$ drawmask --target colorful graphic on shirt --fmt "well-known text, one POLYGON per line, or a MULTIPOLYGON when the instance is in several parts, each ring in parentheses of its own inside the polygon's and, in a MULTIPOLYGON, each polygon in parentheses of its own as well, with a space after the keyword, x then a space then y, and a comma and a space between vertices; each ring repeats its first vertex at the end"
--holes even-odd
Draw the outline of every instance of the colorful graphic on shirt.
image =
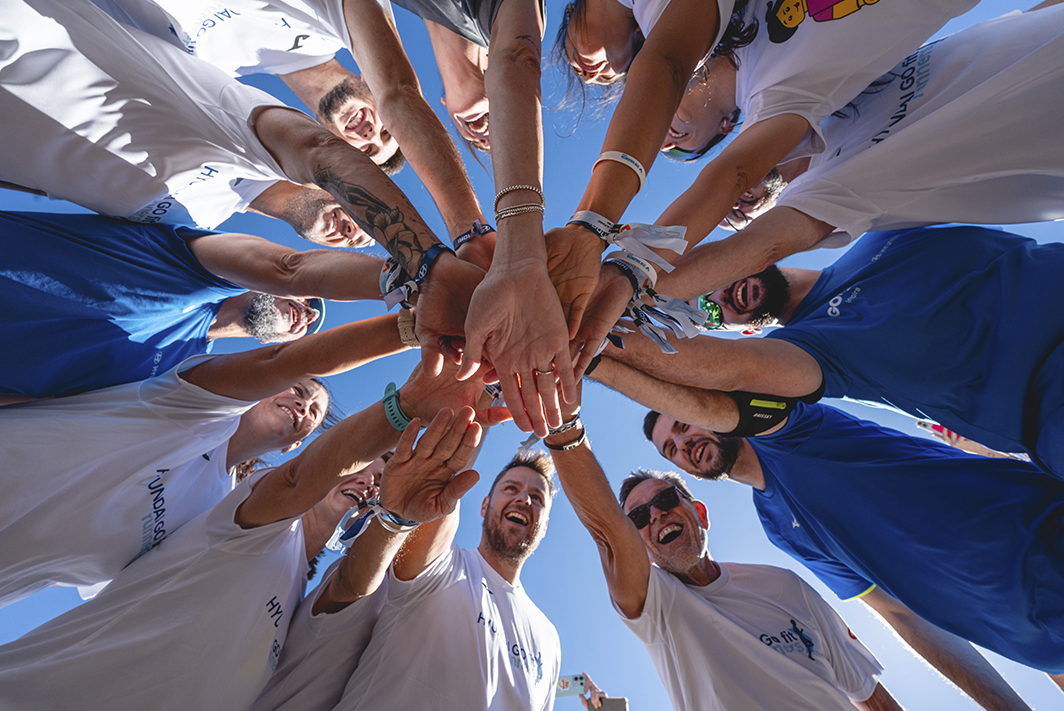
POLYGON ((784 43, 794 35, 798 27, 805 19, 807 15, 817 22, 825 22, 840 19, 858 11, 862 6, 875 4, 879 0, 770 0, 766 10, 766 22, 770 41, 774 43, 784 43))

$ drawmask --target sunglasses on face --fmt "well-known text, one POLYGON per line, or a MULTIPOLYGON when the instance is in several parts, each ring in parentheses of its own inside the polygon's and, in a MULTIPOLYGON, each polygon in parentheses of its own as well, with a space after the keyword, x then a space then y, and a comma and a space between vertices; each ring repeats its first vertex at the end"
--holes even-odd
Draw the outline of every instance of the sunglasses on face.
POLYGON ((645 528, 650 522, 650 505, 661 511, 670 511, 679 504, 681 496, 690 500, 689 496, 675 485, 658 492, 649 502, 633 508, 627 515, 638 530, 645 528))
POLYGON ((723 310, 721 306, 709 298, 716 292, 712 292, 702 295, 698 299, 698 308, 708 314, 707 321, 702 325, 707 329, 712 330, 720 328, 724 324, 723 310))

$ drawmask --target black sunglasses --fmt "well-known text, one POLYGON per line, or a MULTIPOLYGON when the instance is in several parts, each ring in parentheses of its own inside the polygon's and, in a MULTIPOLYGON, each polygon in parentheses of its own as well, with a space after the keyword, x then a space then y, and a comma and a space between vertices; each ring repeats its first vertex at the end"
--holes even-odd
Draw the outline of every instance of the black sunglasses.
POLYGON ((670 511, 679 504, 681 495, 688 500, 692 500, 684 491, 674 485, 659 492, 649 502, 633 508, 627 515, 638 531, 644 528, 650 523, 650 506, 652 505, 660 511, 670 511))

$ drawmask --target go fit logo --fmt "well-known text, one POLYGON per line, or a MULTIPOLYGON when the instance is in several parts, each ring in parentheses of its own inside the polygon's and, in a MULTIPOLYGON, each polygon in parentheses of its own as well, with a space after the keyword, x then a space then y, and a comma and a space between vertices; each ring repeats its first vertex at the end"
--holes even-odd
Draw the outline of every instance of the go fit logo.
POLYGON ((830 317, 837 317, 841 314, 838 306, 840 306, 843 300, 842 293, 829 300, 827 312, 830 317))

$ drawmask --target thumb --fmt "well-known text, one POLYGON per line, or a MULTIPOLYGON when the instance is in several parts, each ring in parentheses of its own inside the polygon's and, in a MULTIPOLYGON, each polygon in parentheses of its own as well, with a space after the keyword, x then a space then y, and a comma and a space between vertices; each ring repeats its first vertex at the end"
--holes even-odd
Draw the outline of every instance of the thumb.
POLYGON ((479 475, 474 469, 467 469, 455 475, 448 483, 444 491, 440 496, 446 500, 448 507, 452 510, 459 499, 463 496, 476 484, 479 479, 479 475))
POLYGON ((456 378, 461 381, 467 380, 480 369, 484 342, 484 338, 480 332, 475 330, 467 330, 465 345, 456 378))

